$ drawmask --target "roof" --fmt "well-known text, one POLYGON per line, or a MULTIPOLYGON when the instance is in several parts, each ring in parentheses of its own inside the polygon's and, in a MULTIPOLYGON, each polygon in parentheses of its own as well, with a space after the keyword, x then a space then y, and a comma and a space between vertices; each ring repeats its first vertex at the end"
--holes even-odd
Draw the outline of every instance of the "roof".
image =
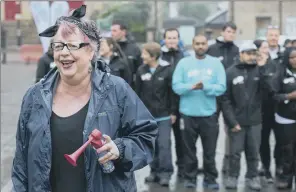
POLYGON ((206 24, 210 23, 216 19, 224 14, 225 14, 229 11, 226 9, 222 9, 220 10, 206 18, 205 22, 206 24))
POLYGON ((189 25, 197 27, 202 26, 203 26, 203 22, 200 21, 196 19, 188 17, 180 16, 181 17, 174 18, 170 18, 163 21, 163 24, 164 28, 178 28, 180 26, 185 25, 189 25))

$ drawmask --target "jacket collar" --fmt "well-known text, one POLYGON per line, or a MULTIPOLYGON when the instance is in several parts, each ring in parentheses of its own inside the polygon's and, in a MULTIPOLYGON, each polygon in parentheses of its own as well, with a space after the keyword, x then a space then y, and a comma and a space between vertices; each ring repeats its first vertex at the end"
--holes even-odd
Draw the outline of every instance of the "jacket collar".
POLYGON ((230 47, 234 46, 234 42, 225 42, 224 38, 221 36, 219 36, 216 40, 216 41, 218 44, 218 45, 226 47, 230 47))
MULTIPOLYGON (((57 69, 57 67, 54 67, 45 77, 40 80, 40 84, 43 90, 55 90, 56 87, 60 77, 59 72, 57 69)), ((95 67, 93 68, 91 76, 91 80, 96 89, 99 90, 101 89, 103 81, 105 77, 106 76, 110 76, 110 73, 102 72, 104 71, 99 70, 96 63, 95 67)))
MULTIPOLYGON (((59 82, 60 76, 59 71, 58 73, 57 67, 54 67, 44 78, 40 80, 39 85, 41 96, 48 110, 47 112, 51 115, 52 107, 52 103, 53 95, 55 94, 58 82, 59 82)), ((104 72, 100 70, 99 69, 96 62, 95 66, 92 71, 91 78, 92 84, 92 88, 96 96, 97 95, 103 95, 104 92, 109 89, 112 84, 112 81, 108 80, 110 75, 110 73, 104 72)))
POLYGON ((172 52, 179 52, 179 48, 177 49, 173 49, 175 50, 170 49, 166 46, 165 45, 161 47, 161 51, 165 53, 172 52))

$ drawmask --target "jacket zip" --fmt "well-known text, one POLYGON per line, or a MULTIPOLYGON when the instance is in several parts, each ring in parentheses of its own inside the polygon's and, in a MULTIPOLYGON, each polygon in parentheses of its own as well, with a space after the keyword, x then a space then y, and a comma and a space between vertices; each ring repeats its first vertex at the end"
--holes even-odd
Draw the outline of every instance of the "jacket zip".
MULTIPOLYGON (((246 89, 245 93, 246 99, 246 103, 250 103, 249 102, 250 97, 249 99, 248 88, 248 73, 247 69, 244 69, 244 73, 245 85, 245 89, 246 89)), ((246 120, 249 116, 249 107, 251 106, 247 105, 246 110, 247 108, 246 113, 246 120)))
MULTIPOLYGON (((157 68, 159 67, 157 67, 152 75, 151 79, 152 81, 152 89, 157 86, 154 86, 155 84, 154 80, 155 82, 155 75, 157 71, 157 68)), ((154 95, 152 90, 151 92, 151 97, 152 99, 156 99, 156 95, 155 97, 156 91, 154 95)), ((158 114, 158 111, 157 112, 158 114)))
POLYGON ((226 68, 228 68, 231 64, 228 63, 227 48, 226 47, 223 49, 224 53, 224 59, 223 57, 224 63, 226 68))

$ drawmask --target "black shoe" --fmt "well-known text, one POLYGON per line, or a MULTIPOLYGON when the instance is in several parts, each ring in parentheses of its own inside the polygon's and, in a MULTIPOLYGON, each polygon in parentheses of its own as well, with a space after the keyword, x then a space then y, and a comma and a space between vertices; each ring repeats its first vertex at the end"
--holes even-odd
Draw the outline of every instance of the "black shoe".
POLYGON ((184 183, 184 187, 187 188, 196 188, 196 180, 185 180, 184 183))
POLYGON ((158 182, 159 180, 158 176, 154 173, 150 173, 150 175, 149 176, 145 178, 145 182, 150 183, 154 182, 158 182))
POLYGON ((265 171, 264 177, 265 177, 266 182, 270 184, 274 183, 274 181, 270 171, 265 171))
POLYGON ((158 182, 161 186, 168 187, 169 185, 170 180, 167 178, 160 178, 159 182, 158 182))
POLYGON ((209 189, 214 190, 218 190, 219 188, 219 184, 214 180, 204 180, 203 183, 203 187, 209 189))
POLYGON ((288 180, 278 179, 278 182, 277 180, 276 185, 277 189, 283 190, 288 189, 292 189, 292 179, 290 179, 287 181, 288 180))
POLYGON ((183 171, 178 171, 177 174, 178 178, 182 178, 183 180, 184 176, 184 175, 183 171))
POLYGON ((222 170, 222 174, 226 175, 228 173, 229 167, 229 155, 224 155, 223 162, 222 170))
POLYGON ((275 172, 276 177, 278 178, 282 175, 283 171, 282 167, 277 166, 275 172))
POLYGON ((260 177, 264 177, 265 176, 265 172, 266 172, 264 168, 261 168, 259 171, 259 175, 260 177))

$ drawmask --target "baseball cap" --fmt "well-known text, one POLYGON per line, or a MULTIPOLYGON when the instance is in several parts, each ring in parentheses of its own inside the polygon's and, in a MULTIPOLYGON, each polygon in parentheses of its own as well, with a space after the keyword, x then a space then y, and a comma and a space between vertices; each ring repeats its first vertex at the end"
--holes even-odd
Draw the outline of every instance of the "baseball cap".
POLYGON ((239 51, 239 52, 252 51, 256 51, 257 49, 256 45, 254 43, 248 42, 246 43, 244 43, 240 46, 239 51))

